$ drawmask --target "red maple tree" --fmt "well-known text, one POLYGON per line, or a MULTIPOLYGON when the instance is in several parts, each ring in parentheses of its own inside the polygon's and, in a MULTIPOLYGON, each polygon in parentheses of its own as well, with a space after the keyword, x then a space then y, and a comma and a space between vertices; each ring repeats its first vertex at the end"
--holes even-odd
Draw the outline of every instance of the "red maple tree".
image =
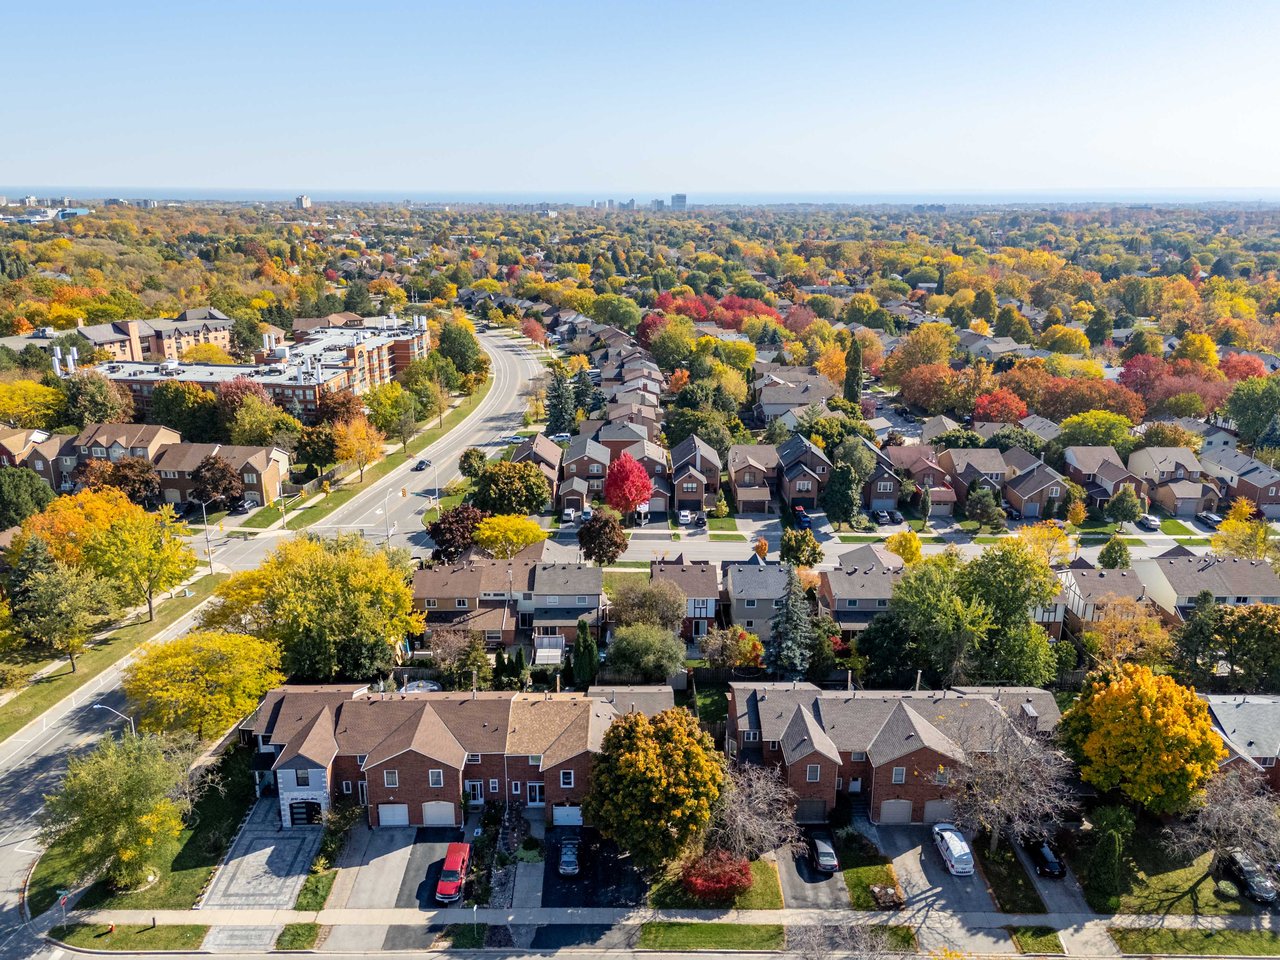
POLYGON ((1024 401, 1008 388, 1000 388, 976 398, 973 419, 978 422, 992 422, 1011 423, 1019 421, 1027 416, 1027 407, 1024 401))
POLYGON ((624 452, 610 464, 606 477, 604 489, 605 500, 608 505, 624 515, 633 512, 641 505, 648 502, 652 494, 652 483, 643 466, 629 454, 624 452))

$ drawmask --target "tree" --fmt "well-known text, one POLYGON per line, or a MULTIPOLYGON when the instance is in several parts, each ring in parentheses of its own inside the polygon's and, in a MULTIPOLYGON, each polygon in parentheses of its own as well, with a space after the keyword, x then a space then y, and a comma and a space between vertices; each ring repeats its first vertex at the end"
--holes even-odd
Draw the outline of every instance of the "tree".
POLYGON ((1068 764, 1055 748, 1010 721, 993 723, 989 749, 971 752, 951 770, 952 820, 964 829, 985 832, 989 838, 989 849, 994 854, 1001 838, 1007 834, 1014 842, 1049 831, 1062 820, 1072 803, 1066 782, 1069 772, 1068 764))
POLYGON ((184 539, 191 533, 186 525, 175 520, 171 508, 166 506, 156 513, 131 511, 113 520, 105 529, 97 532, 84 547, 85 563, 100 575, 112 581, 119 588, 123 599, 132 603, 146 601, 149 621, 154 619, 154 594, 177 586, 193 573, 197 565, 195 553, 184 539))
POLYGON ((1084 332, 1090 344, 1094 347, 1101 346, 1111 339, 1114 327, 1112 319, 1105 307, 1099 305, 1094 310, 1092 315, 1086 325, 1084 332))
POLYGON ((337 680, 368 681, 387 674, 405 637, 423 631, 423 617, 414 611, 409 579, 413 570, 408 551, 376 549, 357 534, 344 534, 327 541, 313 535, 283 541, 256 569, 238 572, 217 587, 213 603, 202 612, 201 628, 248 634, 280 644, 284 671, 291 679, 324 682, 337 680))
POLYGON ((1128 799, 1155 815, 1177 814, 1187 809, 1198 791, 1208 783, 1227 754, 1220 736, 1214 731, 1206 704, 1190 689, 1182 686, 1170 677, 1154 674, 1150 668, 1126 663, 1118 669, 1090 676, 1080 697, 1063 716, 1060 735, 1065 748, 1079 766, 1081 779, 1103 791, 1118 790, 1128 799))
POLYGON ((40 513, 55 497, 50 485, 34 471, 23 467, 2 466, 0 470, 0 531, 22 524, 28 517, 40 513))
POLYGON ((370 316, 374 313, 375 309, 369 293, 368 285, 362 281, 353 281, 348 287, 344 296, 343 305, 343 311, 357 314, 361 316, 370 316))
POLYGON ((476 507, 491 514, 535 515, 541 512, 550 498, 550 490, 546 477, 538 466, 530 460, 514 463, 507 461, 494 461, 489 463, 476 481, 472 501, 476 507))
POLYGON ((706 634, 699 638, 699 648, 703 657, 713 667, 761 666, 763 661, 763 647, 757 635, 735 625, 723 628, 714 628, 706 634))
POLYGON ((1256 377, 1239 381, 1228 396, 1225 405, 1225 416, 1235 423, 1241 442, 1248 444, 1254 443, 1267 428, 1274 417, 1280 414, 1280 377, 1256 377))
POLYGON ((230 502, 240 497, 243 492, 243 482, 240 475, 227 460, 216 453, 211 453, 203 458, 192 473, 192 497, 201 502, 230 502))
POLYGON ((914 530, 909 529, 890 535, 885 542, 885 549, 901 557, 905 564, 909 565, 918 562, 922 556, 922 548, 920 539, 914 530))
POLYGON ((529 546, 544 541, 548 535, 536 521, 523 516, 511 515, 496 515, 481 520, 476 527, 474 537, 475 543, 496 559, 510 559, 529 546))
POLYGON ((464 319, 452 318, 445 321, 440 334, 438 349, 441 355, 450 360, 461 374, 473 374, 482 366, 483 353, 470 322, 464 319))
POLYGON ((229 436, 233 444, 255 446, 280 446, 291 450, 303 428, 299 420, 272 404, 251 395, 245 397, 237 408, 229 428, 229 436))
POLYGON ((787 584, 782 606, 775 620, 772 635, 764 640, 764 665, 774 674, 784 679, 798 679, 804 676, 808 668, 815 643, 815 632, 808 600, 794 566, 787 565, 786 570, 787 584))
POLYGON ((1073 543, 1064 531, 1051 521, 1045 521, 1025 526, 1018 530, 1017 535, 1018 539, 1028 546, 1034 554, 1051 567, 1061 566, 1069 561, 1073 550, 1073 543))
POLYGON ((1167 660, 1171 646, 1168 632, 1163 623, 1153 612, 1148 602, 1130 597, 1111 594, 1099 598, 1095 601, 1096 617, 1083 634, 1083 644, 1087 653, 1099 664, 1134 662, 1155 666, 1167 660))
POLYGON ((330 424, 344 423, 365 413, 365 403, 350 387, 344 387, 338 390, 322 392, 317 402, 316 416, 319 421, 330 424))
POLYGON ((564 371, 558 368, 553 370, 551 379, 547 387, 546 413, 547 421, 547 433, 552 434, 569 433, 575 426, 578 406, 575 393, 564 371))
POLYGON ((298 461, 312 465, 318 472, 322 472, 330 465, 337 461, 336 440, 332 424, 328 423, 321 423, 314 426, 304 426, 299 436, 295 452, 298 461))
POLYGON ((116 423, 129 421, 133 415, 133 397, 126 388, 114 383, 96 371, 81 369, 60 382, 65 399, 67 420, 72 425, 82 429, 90 423, 116 423))
POLYGON ((1134 442, 1131 432, 1133 424, 1127 417, 1101 409, 1097 409, 1069 416, 1061 422, 1061 432, 1055 443, 1062 448, 1073 446, 1113 446, 1121 456, 1126 456, 1133 446, 1134 442))
POLYGON ((1039 339, 1039 344, 1042 349, 1057 353, 1070 354, 1088 354, 1090 346, 1089 341, 1084 332, 1062 325, 1052 325, 1043 332, 1039 339))
POLYGON ((1221 611, 1216 633, 1217 646, 1227 667, 1227 678, 1232 688, 1254 692, 1269 693, 1280 692, 1280 653, 1275 638, 1280 635, 1280 606, 1269 604, 1253 604, 1239 607, 1229 607, 1221 611))
POLYGON ((76 656, 82 652, 92 635, 116 613, 112 585, 88 569, 73 567, 55 560, 50 569, 33 572, 22 585, 22 596, 13 603, 12 612, 15 624, 21 633, 29 639, 42 643, 67 656, 73 673, 77 670, 76 656))
POLYGON ((610 463, 606 475, 604 487, 604 498, 607 504, 623 516, 627 516, 649 501, 652 495, 652 482, 642 465, 630 454, 625 451, 610 463))
POLYGON ((368 420, 378 431, 387 436, 398 436, 404 448, 415 431, 417 422, 417 403, 412 394, 405 390, 399 382, 393 381, 372 388, 364 396, 364 404, 368 411, 368 420))
POLYGON ((1202 590, 1195 599, 1190 612, 1174 635, 1175 651, 1174 661, 1175 671, 1180 678, 1191 683, 1201 684, 1215 679, 1220 656, 1220 645, 1219 630, 1226 607, 1216 604, 1212 590, 1202 590))
POLYGON ((183 352, 180 358, 182 362, 187 363, 219 365, 229 365, 235 362, 234 358, 222 347, 213 343, 200 343, 187 348, 183 352))
POLYGON ((1214 553, 1224 557, 1236 557, 1244 559, 1274 559, 1280 551, 1280 542, 1266 519, 1254 520, 1255 505, 1245 498, 1237 498, 1212 537, 1211 544, 1214 553))
POLYGON ((845 354, 845 374, 843 384, 843 398, 852 403, 858 403, 861 399, 863 376, 863 353, 861 344, 855 336, 850 342, 849 347, 845 354))
POLYGON ((888 383, 897 384, 908 370, 924 365, 947 365, 958 342, 958 335, 948 323, 931 322, 922 324, 905 337, 897 346, 884 363, 884 378, 888 383))
POLYGON ((107 482, 121 491, 135 504, 143 504, 157 497, 160 489, 160 477, 154 465, 147 459, 140 457, 124 456, 110 466, 107 482))
POLYGON ((635 623, 616 629, 607 649, 605 662, 611 673, 629 678, 641 683, 666 683, 668 679, 684 668, 685 646, 672 630, 649 623, 635 623))
POLYGON ((1006 514, 997 502, 994 494, 990 488, 985 486, 981 486, 976 489, 971 489, 965 504, 965 511, 967 518, 976 522, 982 527, 995 530, 1004 529, 1007 521, 1006 514))
POLYGON ((931 492, 931 487, 927 484, 922 486, 920 496, 919 510, 922 521, 922 529, 927 530, 929 525, 930 517, 932 509, 931 492))
POLYGON ((821 503, 829 519, 838 527, 849 522, 858 514, 862 491, 862 483, 855 474, 853 466, 847 463, 837 463, 832 469, 827 483, 820 495, 821 503))
POLYGON ((575 408, 590 412, 600 401, 597 389, 593 382, 587 369, 583 368, 578 370, 574 376, 572 382, 575 408))
POLYGON ((467 549, 475 543, 476 530, 481 522, 489 517, 488 513, 478 509, 471 504, 464 503, 440 513, 438 519, 428 524, 429 535, 444 559, 451 562, 455 560, 467 549))
POLYGON ((1000 388, 994 391, 980 395, 975 399, 973 417, 976 422, 994 422, 1015 423, 1027 417, 1027 407, 1024 401, 1007 388, 1000 388))
POLYGON ((169 379, 157 384, 152 393, 149 408, 149 418, 151 422, 167 426, 179 432, 184 441, 194 443, 215 441, 218 433, 218 401, 212 392, 188 381, 169 379))
POLYGON ((655 580, 645 583, 627 582, 617 589, 612 597, 612 616, 615 621, 624 625, 647 624, 659 626, 674 633, 681 629, 687 610, 687 597, 677 584, 669 580, 655 580))
POLYGON ((823 559, 822 549, 811 530, 789 529, 783 531, 781 540, 780 555, 783 562, 798 567, 813 567, 821 563, 823 559))
POLYGON ((1103 547, 1099 554, 1098 562, 1101 568, 1110 570, 1117 569, 1128 569, 1131 565, 1130 553, 1127 545, 1119 535, 1113 535, 1103 547))
POLYGON ((280 652, 276 644, 247 635, 210 631, 195 632, 168 642, 149 642, 126 668, 123 679, 124 691, 138 713, 141 728, 157 732, 187 731, 200 739, 219 734, 252 712, 265 692, 281 684, 285 677, 280 671, 280 652))
MULTIPOLYGON (((471 688, 473 666, 471 662, 475 639, 468 630, 434 628, 426 640, 426 648, 432 663, 440 673, 443 685, 450 690, 465 690, 471 688)), ((477 688, 480 677, 477 673, 477 688)))
POLYGON ((589 561, 604 567, 613 564, 627 549, 628 539, 617 514, 613 510, 601 509, 594 512, 590 518, 580 524, 577 533, 577 539, 584 556, 589 561))
POLYGON ((1218 366, 1218 352, 1212 338, 1205 334, 1195 333, 1186 333, 1172 352, 1172 359, 1187 359, 1212 369, 1218 366))
POLYGON ((54 387, 46 386, 31 380, 20 379, 12 382, 0 382, 0 422, 27 429, 37 429, 50 430, 65 421, 65 399, 62 391, 54 387))
POLYGON ((11 547, 13 555, 20 555, 27 539, 37 537, 43 540, 52 558, 72 566, 78 566, 84 562, 84 546, 99 532, 120 516, 142 512, 141 508, 129 501, 122 491, 109 487, 101 490, 82 490, 72 495, 56 497, 41 513, 29 516, 11 547))
POLYGON ((587 690, 594 681, 597 674, 599 662, 599 653, 595 638, 586 619, 578 619, 575 640, 572 653, 572 662, 575 680, 580 689, 587 690))
POLYGON ((362 416, 334 425, 335 451, 339 460, 352 462, 357 466, 359 473, 359 481, 363 482, 364 471, 368 466, 381 460, 383 456, 384 435, 362 416))
POLYGON ((1078 498, 1073 498, 1069 504, 1066 517, 1068 524, 1078 530, 1083 525, 1087 518, 1087 510, 1083 501, 1078 498))
POLYGON ((488 462, 485 452, 479 448, 469 447, 462 454, 459 459, 459 471, 461 475, 469 479, 474 480, 478 478, 484 470, 488 462))
POLYGON ((800 832, 795 821, 796 794, 787 784, 778 766, 741 763, 728 767, 720 796, 713 808, 706 841, 709 847, 726 851, 733 855, 753 860, 770 851, 786 849, 800 840, 800 832))
POLYGON ((1193 861, 1208 852, 1212 855, 1205 871, 1204 877, 1215 876, 1223 858, 1232 852, 1239 851, 1260 865, 1272 864, 1280 860, 1280 810, 1264 776, 1258 771, 1237 764, 1223 770, 1209 781, 1202 795, 1197 797, 1190 815, 1175 819, 1165 834, 1171 854, 1193 861))
POLYGON ((178 840, 195 791, 188 772, 197 752, 190 742, 127 733, 119 739, 104 737, 90 753, 69 756, 65 778, 56 793, 46 795, 41 818, 41 842, 76 852, 67 862, 83 872, 67 880, 87 881, 100 875, 115 890, 139 886, 171 861, 178 848, 178 840))
POLYGON ((1119 523, 1136 521, 1143 513, 1143 505, 1131 485, 1125 485, 1109 500, 1103 511, 1109 519, 1119 523))
POLYGON ((663 711, 651 719, 639 712, 628 713, 611 724, 604 736, 602 746, 593 766, 590 791, 584 803, 584 815, 607 837, 629 852, 640 867, 655 868, 677 857, 706 828, 724 785, 724 765, 709 735, 701 731, 692 715, 681 707, 663 711))

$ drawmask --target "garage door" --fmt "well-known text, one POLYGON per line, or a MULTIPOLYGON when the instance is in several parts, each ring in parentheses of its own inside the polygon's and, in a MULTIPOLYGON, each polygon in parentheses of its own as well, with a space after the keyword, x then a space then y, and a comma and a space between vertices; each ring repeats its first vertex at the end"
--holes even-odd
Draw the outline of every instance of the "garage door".
POLYGON ((879 823, 885 825, 908 824, 912 822, 912 802, 908 800, 888 800, 881 802, 879 823))
POLYGON ((378 804, 378 820, 380 826, 405 826, 409 825, 408 804, 378 804))
POLYGON ((887 511, 897 508, 897 497, 880 497, 871 499, 870 506, 871 510, 882 510, 887 511))
POLYGON ((951 801, 939 799, 927 801, 924 810, 924 822, 933 823, 951 820, 953 815, 953 806, 951 801))
POLYGON ((1024 518, 1028 519, 1038 517, 1040 512, 1040 505, 1035 502, 1026 502, 1023 506, 1022 511, 1024 518))
POLYGON ((667 501, 665 496, 653 496, 648 504, 648 509, 650 513, 665 513, 667 509, 667 501))
POLYGON ((321 805, 317 802, 309 801, 295 801, 290 804, 290 826, 315 825, 321 823, 322 819, 321 805))
POLYGON ((423 825, 428 826, 456 826, 455 808, 454 803, 447 801, 423 802, 423 825))
POLYGON ((558 805, 553 808, 553 825, 560 826, 581 826, 583 822, 581 807, 576 805, 558 805))
POLYGON ((798 823, 818 823, 825 822, 827 817, 825 800, 820 799, 799 799, 796 804, 795 818, 798 823))

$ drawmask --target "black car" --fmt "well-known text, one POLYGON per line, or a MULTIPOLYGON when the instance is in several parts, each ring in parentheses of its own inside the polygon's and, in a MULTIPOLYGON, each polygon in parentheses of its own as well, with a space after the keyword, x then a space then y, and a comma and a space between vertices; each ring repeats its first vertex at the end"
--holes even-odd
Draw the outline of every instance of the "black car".
POLYGON ((882 510, 875 512, 875 520, 877 524, 882 525, 890 523, 890 516, 888 512, 882 510))
POLYGON ((230 514, 235 515, 244 515, 249 513, 250 509, 250 503, 244 500, 241 500, 233 505, 230 509, 230 514))
POLYGON ((415 463, 413 470, 415 472, 421 472, 426 470, 428 466, 428 461, 421 459, 415 463))
POLYGON ((1258 903, 1274 903, 1277 898, 1277 889, 1275 885, 1250 857, 1238 850, 1230 853, 1223 863, 1224 872, 1239 886, 1241 893, 1258 903))
POLYGON ((1039 876, 1062 879, 1066 874, 1066 867, 1048 840, 1042 837, 1035 837, 1024 840, 1022 845, 1039 876))
POLYGON ((697 516, 695 522, 697 527, 702 528, 707 526, 707 517, 705 513, 700 512, 697 516))
POLYGON ((887 512, 893 524, 900 524, 904 522, 904 516, 897 510, 891 510, 887 512))

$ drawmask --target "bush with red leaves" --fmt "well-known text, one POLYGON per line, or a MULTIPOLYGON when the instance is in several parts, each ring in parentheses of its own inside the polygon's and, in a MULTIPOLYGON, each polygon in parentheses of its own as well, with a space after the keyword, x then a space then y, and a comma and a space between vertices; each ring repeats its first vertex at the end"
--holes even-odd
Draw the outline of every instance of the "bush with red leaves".
POLYGON ((749 862, 744 858, 736 857, 726 851, 717 849, 708 852, 685 868, 682 878, 683 886, 689 895, 702 902, 711 904, 728 903, 749 889, 753 882, 749 862))

